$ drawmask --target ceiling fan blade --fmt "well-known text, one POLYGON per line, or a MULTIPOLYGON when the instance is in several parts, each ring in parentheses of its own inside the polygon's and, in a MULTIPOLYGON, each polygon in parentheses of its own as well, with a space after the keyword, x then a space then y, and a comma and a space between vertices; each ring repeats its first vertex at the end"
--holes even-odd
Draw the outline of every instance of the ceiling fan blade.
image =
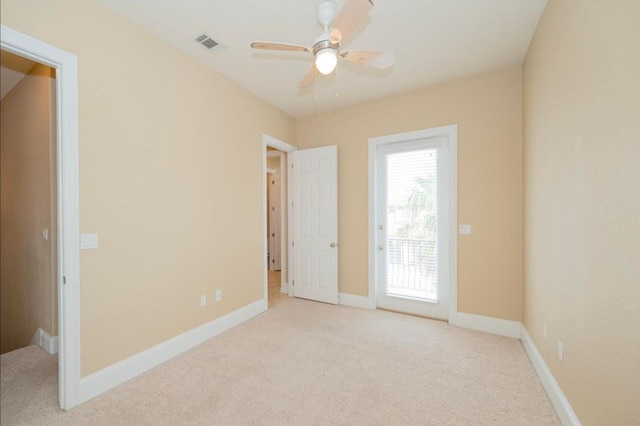
POLYGON ((366 50, 343 50, 339 52, 339 56, 345 60, 365 65, 373 68, 382 69, 386 69, 391 67, 395 63, 396 55, 390 52, 366 50))
POLYGON ((315 64, 312 66, 298 85, 298 88, 307 88, 311 86, 313 84, 319 73, 318 69, 316 68, 315 64))
POLYGON ((313 50, 312 48, 304 46, 292 44, 273 42, 257 41, 252 43, 251 42, 251 47, 255 49, 275 50, 280 51, 301 51, 312 52, 313 50))
POLYGON ((372 0, 347 0, 338 14, 335 20, 330 34, 331 40, 335 43, 339 43, 342 39, 347 37, 354 30, 367 14, 373 5, 372 0))

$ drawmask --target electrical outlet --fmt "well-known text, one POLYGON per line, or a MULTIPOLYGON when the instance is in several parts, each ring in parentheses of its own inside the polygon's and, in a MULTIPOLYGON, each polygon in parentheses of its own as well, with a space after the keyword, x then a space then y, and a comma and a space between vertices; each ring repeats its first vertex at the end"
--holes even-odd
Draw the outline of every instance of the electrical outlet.
POLYGON ((558 357, 561 362, 563 362, 563 343, 560 341, 558 341, 558 349, 557 347, 558 353, 558 357))
POLYGON ((543 336, 545 340, 549 337, 548 336, 547 324, 545 321, 543 324, 543 336))
POLYGON ((220 289, 217 289, 215 293, 215 298, 216 302, 217 302, 221 301, 222 297, 222 294, 220 289))
POLYGON ((202 307, 206 306, 207 303, 206 299, 206 295, 201 295, 200 298, 200 307, 202 307))

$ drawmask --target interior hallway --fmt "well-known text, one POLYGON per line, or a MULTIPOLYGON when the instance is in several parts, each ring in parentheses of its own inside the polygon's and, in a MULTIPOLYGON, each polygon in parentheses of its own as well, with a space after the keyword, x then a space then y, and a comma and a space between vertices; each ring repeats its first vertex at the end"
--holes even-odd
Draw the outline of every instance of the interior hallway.
POLYGON ((284 293, 281 293, 281 271, 268 271, 268 308, 272 308, 278 304, 288 300, 289 298, 288 294, 284 293))

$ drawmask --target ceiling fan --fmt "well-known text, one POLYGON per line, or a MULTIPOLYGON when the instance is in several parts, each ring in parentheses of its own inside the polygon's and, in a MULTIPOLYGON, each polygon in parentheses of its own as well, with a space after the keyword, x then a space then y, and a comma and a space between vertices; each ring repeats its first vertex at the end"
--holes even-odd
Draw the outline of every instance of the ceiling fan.
POLYGON ((372 0, 347 0, 336 17, 336 6, 333 0, 324 0, 319 5, 317 11, 317 17, 324 30, 322 34, 316 39, 312 47, 293 44, 259 41, 253 42, 250 47, 257 49, 284 51, 302 51, 312 53, 315 58, 315 63, 297 86, 303 89, 312 85, 319 73, 326 75, 330 74, 335 69, 338 57, 348 61, 379 69, 388 69, 395 63, 395 54, 390 52, 367 50, 358 50, 340 49, 340 42, 353 31, 367 14, 373 5, 372 0))

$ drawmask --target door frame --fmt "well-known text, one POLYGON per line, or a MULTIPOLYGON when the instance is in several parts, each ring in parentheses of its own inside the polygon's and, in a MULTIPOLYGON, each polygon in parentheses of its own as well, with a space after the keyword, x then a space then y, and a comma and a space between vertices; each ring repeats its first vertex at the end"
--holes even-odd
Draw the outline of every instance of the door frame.
POLYGON ((78 405, 79 399, 81 350, 80 344, 79 241, 79 177, 78 132, 78 77, 76 56, 1 24, 1 37, 0 45, 2 49, 56 69, 56 144, 58 237, 57 248, 58 317, 59 363, 58 375, 59 379, 59 403, 61 408, 66 410, 78 405))
POLYGON ((448 138, 450 183, 451 192, 449 198, 449 233, 450 237, 448 270, 449 274, 449 322, 456 316, 457 312, 457 186, 457 125, 443 126, 402 133, 369 138, 368 157, 369 239, 368 247, 369 283, 369 308, 373 309, 377 308, 376 252, 375 248, 376 234, 376 182, 377 178, 376 155, 377 147, 385 144, 443 136, 448 138))
POLYGON ((284 274, 281 274, 281 291, 291 296, 293 289, 288 282, 289 277, 293 275, 293 263, 291 250, 286 249, 291 246, 292 231, 291 210, 291 204, 289 201, 289 197, 291 185, 291 179, 288 171, 290 168, 290 162, 289 153, 293 152, 298 148, 266 134, 263 134, 262 143, 262 160, 263 164, 262 177, 262 187, 263 195, 262 199, 263 211, 263 263, 264 299, 264 309, 268 309, 268 266, 267 262, 268 252, 267 241, 266 237, 267 233, 267 216, 268 212, 267 205, 268 200, 267 195, 267 148, 270 147, 278 150, 282 152, 280 159, 281 185, 281 231, 287 228, 287 238, 281 238, 281 269, 286 269, 287 273, 285 278, 284 274), (287 212, 286 216, 282 213, 287 212), (284 194, 286 194, 286 202, 285 199, 284 194), (283 253, 287 253, 286 257, 283 253))

